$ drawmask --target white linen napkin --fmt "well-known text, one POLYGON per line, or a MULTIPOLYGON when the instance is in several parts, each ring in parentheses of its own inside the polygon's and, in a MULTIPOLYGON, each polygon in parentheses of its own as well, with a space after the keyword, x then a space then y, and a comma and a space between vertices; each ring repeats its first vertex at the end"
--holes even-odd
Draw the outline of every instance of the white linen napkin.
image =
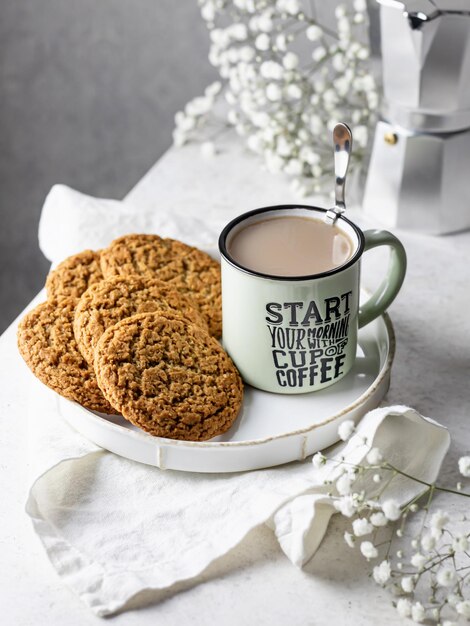
MULTIPOLYGON (((132 597, 137 604, 142 591, 167 589, 180 581, 194 581, 212 563, 242 542, 251 530, 262 524, 268 524, 273 530, 283 551, 295 565, 301 566, 311 558, 320 545, 336 507, 323 481, 333 479, 337 470, 327 465, 318 471, 308 460, 275 468, 244 473, 210 475, 161 470, 130 461, 103 450, 71 429, 61 417, 62 399, 31 377, 29 410, 29 440, 31 464, 31 484, 26 509, 53 565, 64 581, 96 615, 105 616, 123 609, 132 597)), ((56 262, 66 255, 88 247, 100 248, 115 236, 131 231, 154 231, 213 248, 215 233, 196 220, 176 219, 163 213, 153 215, 136 212, 119 202, 94 199, 57 185, 48 196, 41 221, 40 234, 41 246, 47 257, 56 262)), ((436 478, 451 440, 445 428, 407 407, 395 406, 373 410, 359 424, 355 437, 334 452, 335 457, 342 455, 350 462, 359 463, 371 445, 380 447, 386 458, 403 470, 429 483, 436 478)), ((404 505, 423 488, 406 478, 396 477, 385 495, 404 505)))

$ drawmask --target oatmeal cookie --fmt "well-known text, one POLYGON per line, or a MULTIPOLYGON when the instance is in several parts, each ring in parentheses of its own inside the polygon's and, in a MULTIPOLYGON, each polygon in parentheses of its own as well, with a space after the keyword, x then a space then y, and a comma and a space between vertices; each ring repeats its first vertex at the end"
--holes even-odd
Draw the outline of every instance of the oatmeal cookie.
POLYGON ((173 311, 189 321, 194 323, 207 331, 207 323, 198 308, 183 294, 179 292, 168 283, 146 276, 133 275, 131 276, 118 276, 104 280, 92 286, 82 295, 76 308, 74 324, 74 332, 77 343, 82 354, 88 362, 93 365, 94 357, 94 350, 99 339, 106 329, 125 318, 141 313, 157 311, 173 311))
POLYGON ((103 279, 100 264, 100 252, 96 252, 92 250, 86 250, 78 254, 69 257, 60 263, 54 270, 50 272, 46 280, 46 288, 48 300, 58 300, 64 298, 78 298, 86 291, 88 287, 98 282, 103 279))
POLYGON ((174 239, 165 239, 153 234, 129 234, 116 239, 111 243, 109 247, 102 251, 101 260, 101 267, 104 277, 107 278, 118 275, 143 274, 153 273, 176 258, 188 254, 193 248, 174 239))
POLYGON ((143 235, 133 234, 116 239, 101 255, 101 267, 105 278, 117 275, 127 275, 131 274, 150 275, 161 280, 168 281, 176 288, 193 299, 207 320, 210 334, 220 338, 222 329, 220 264, 203 251, 172 239, 164 239, 156 235, 143 235))
POLYGON ((210 334, 218 339, 222 333, 222 304, 220 264, 208 255, 194 248, 188 255, 177 259, 158 270, 157 274, 158 278, 165 281, 182 293, 192 297, 207 321, 210 334))
POLYGON ((18 330, 18 347, 23 358, 36 377, 59 394, 69 399, 73 400, 90 409, 114 415, 115 411, 105 398, 100 390, 93 370, 84 359, 79 351, 73 335, 73 319, 76 299, 63 299, 58 302, 48 301, 39 305, 21 320, 18 330))
POLYGON ((207 440, 228 430, 237 417, 243 399, 243 385, 239 374, 231 360, 215 339, 198 327, 183 320, 157 313, 146 313, 127 318, 107 329, 100 339, 95 350, 95 368, 99 385, 107 398, 129 421, 155 436, 186 440, 199 441, 207 440))

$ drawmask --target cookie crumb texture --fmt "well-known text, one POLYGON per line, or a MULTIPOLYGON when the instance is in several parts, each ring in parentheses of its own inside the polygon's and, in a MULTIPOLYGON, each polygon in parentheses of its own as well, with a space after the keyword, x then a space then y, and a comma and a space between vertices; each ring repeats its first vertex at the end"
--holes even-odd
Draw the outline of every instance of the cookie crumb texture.
POLYGON ((48 299, 52 300, 54 299, 59 300, 65 298, 78 298, 92 285, 103 279, 100 263, 100 252, 96 252, 92 250, 86 250, 78 254, 71 256, 63 261, 47 276, 46 283, 46 288, 48 299))
POLYGON ((222 305, 220 264, 208 255, 194 248, 188 255, 177 259, 160 269, 157 273, 158 278, 165 281, 182 293, 193 298, 207 321, 210 334, 218 339, 222 334, 222 305))
POLYGON ((115 239, 101 254, 101 269, 105 278, 120 275, 144 274, 154 272, 172 261, 176 258, 188 254, 193 248, 176 240, 161 237, 154 234, 130 234, 115 239))
POLYGON ((92 365, 94 361, 94 350, 101 336, 107 328, 126 318, 137 314, 158 311, 171 311, 194 323, 207 331, 207 324, 202 314, 187 296, 179 292, 169 284, 160 280, 137 275, 131 276, 119 276, 104 280, 90 287, 80 299, 75 312, 74 331, 79 348, 86 360, 92 365))
POLYGON ((194 441, 203 441, 221 434, 229 429, 237 417, 243 398, 243 385, 239 374, 231 360, 215 339, 199 328, 182 320, 166 319, 157 313, 148 313, 128 318, 109 328, 102 336, 95 350, 95 366, 98 382, 106 397, 130 422, 155 436, 194 441))
POLYGON ((21 320, 18 330, 18 345, 20 353, 28 366, 37 378, 57 393, 90 409, 105 413, 114 414, 116 412, 103 395, 98 386, 93 369, 89 366, 80 353, 73 334, 73 319, 76 300, 64 299, 59 302, 46 302, 39 305, 21 320))
POLYGON ((104 277, 107 278, 118 275, 128 275, 133 274, 148 275, 171 283, 173 287, 192 298, 198 306, 207 321, 210 334, 220 338, 222 330, 221 285, 220 264, 203 251, 170 238, 163 239, 157 235, 133 234, 121 237, 113 241, 101 254, 101 266, 104 277))

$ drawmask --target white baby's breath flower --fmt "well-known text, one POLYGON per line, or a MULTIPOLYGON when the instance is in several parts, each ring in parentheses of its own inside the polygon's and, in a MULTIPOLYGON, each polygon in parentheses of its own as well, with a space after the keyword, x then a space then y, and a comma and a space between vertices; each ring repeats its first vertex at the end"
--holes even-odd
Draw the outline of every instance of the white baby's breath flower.
POLYGON ((273 23, 271 17, 268 12, 265 12, 259 16, 258 21, 258 29, 263 32, 270 33, 273 29, 273 23))
POLYGON ((322 46, 318 46, 312 53, 312 59, 317 63, 323 60, 326 56, 327 52, 326 48, 322 46))
POLYGON ((178 111, 175 115, 174 117, 174 121, 176 126, 179 126, 185 118, 185 115, 183 111, 178 111))
POLYGON ((334 89, 330 88, 325 91, 322 96, 325 103, 330 103, 334 106, 338 101, 338 97, 334 89))
POLYGON ((334 505, 337 510, 347 517, 351 517, 355 513, 357 509, 357 505, 354 499, 351 495, 347 495, 340 498, 334 501, 334 505))
POLYGON ((315 468, 318 468, 325 464, 327 460, 325 456, 320 452, 317 453, 312 456, 312 463, 315 468))
POLYGON ((397 600, 396 608, 398 613, 401 618, 411 617, 412 603, 406 598, 401 598, 397 600))
POLYGON ((463 601, 458 603, 455 608, 458 614, 463 616, 466 618, 470 618, 470 602, 469 600, 465 600, 463 601))
POLYGON ((287 163, 284 169, 285 172, 289 175, 295 176, 299 176, 302 172, 303 168, 301 161, 297 159, 290 159, 287 163))
POLYGON ((184 145, 187 141, 188 140, 187 135, 176 128, 172 133, 173 143, 176 147, 180 147, 184 145))
POLYGON ((455 570, 449 566, 444 566, 439 569, 436 575, 436 581, 439 586, 446 587, 452 587, 456 584, 457 576, 455 570))
POLYGON ((380 475, 380 474, 377 473, 373 475, 373 482, 378 483, 380 483, 382 479, 380 475))
POLYGON ((422 570, 427 561, 426 557, 420 553, 414 553, 411 558, 410 563, 419 570, 422 570))
POLYGON ((271 73, 272 62, 270 61, 266 61, 261 64, 259 69, 260 73, 260 74, 263 78, 268 79, 272 78, 272 71, 271 73))
POLYGON ((283 10, 287 12, 287 13, 291 15, 295 15, 299 13, 300 9, 300 5, 298 0, 284 0, 283 5, 283 10))
POLYGON ((282 92, 281 88, 275 83, 271 83, 267 85, 266 90, 266 98, 272 102, 279 101, 282 97, 282 92))
POLYGON ((370 110, 373 111, 377 108, 379 101, 378 93, 375 91, 371 91, 367 93, 367 103, 370 110))
POLYGON ((269 49, 270 45, 270 37, 265 33, 261 33, 256 37, 255 42, 255 46, 258 50, 262 51, 266 51, 269 49))
POLYGON ((287 52, 284 56, 282 62, 284 66, 287 70, 292 70, 296 68, 299 64, 299 58, 295 53, 291 52, 287 52))
POLYGON ((323 34, 323 33, 322 29, 318 26, 316 25, 312 25, 307 28, 306 33, 307 38, 311 41, 317 41, 322 38, 323 34))
POLYGON ((201 15, 204 20, 208 22, 213 22, 214 18, 215 18, 216 10, 214 5, 212 2, 208 2, 202 6, 201 9, 201 15))
POLYGON ((456 607, 458 603, 462 601, 462 596, 459 595, 454 593, 449 593, 447 596, 447 603, 452 607, 456 607))
POLYGON ((256 153, 261 153, 263 149, 263 142, 261 138, 256 134, 252 134, 254 135, 249 136, 247 140, 247 144, 250 149, 251 150, 256 153))
POLYGON ((469 549, 470 543, 467 537, 467 536, 459 534, 455 536, 452 543, 452 547, 455 552, 464 552, 468 550, 469 549))
POLYGON ((391 574, 391 567, 389 561, 385 560, 373 568, 373 574, 374 581, 378 584, 383 585, 387 583, 390 578, 391 574))
POLYGON ((229 27, 228 31, 230 36, 237 41, 243 41, 247 38, 248 34, 247 28, 244 23, 235 23, 229 27))
POLYGON ((222 84, 220 81, 216 81, 207 86, 204 92, 205 96, 212 98, 219 94, 222 88, 222 84))
POLYGON ((355 11, 360 12, 365 12, 367 9, 367 4, 366 0, 354 0, 353 5, 355 11))
POLYGON ((219 28, 215 28, 210 31, 210 38, 212 42, 221 48, 225 47, 229 41, 229 37, 225 30, 219 28))
POLYGON ((344 71, 347 65, 344 55, 338 53, 333 56, 332 61, 332 65, 335 70, 340 73, 344 71))
POLYGON ((231 63, 234 64, 238 63, 239 59, 239 50, 241 50, 237 47, 232 47, 227 50, 226 55, 227 60, 231 63))
POLYGON ((364 46, 362 46, 357 50, 356 55, 356 57, 361 60, 366 60, 368 57, 369 59, 369 49, 364 46))
POLYGON ((277 154, 271 151, 266 151, 265 154, 267 168, 269 172, 276 173, 281 172, 283 168, 284 164, 284 159, 277 154))
POLYGON ((288 96, 292 99, 297 100, 301 98, 302 96, 302 91, 300 87, 296 84, 292 84, 288 86, 286 90, 288 96))
POLYGON ((436 544, 436 539, 430 534, 425 534, 421 539, 421 544, 422 548, 426 551, 430 551, 433 550, 436 544))
POLYGON ((309 127, 311 131, 314 135, 320 134, 323 130, 324 129, 324 125, 321 119, 318 115, 312 115, 309 122, 309 127))
POLYGON ((346 543, 350 548, 354 548, 355 546, 355 538, 351 533, 346 531, 344 534, 344 539, 346 543))
POLYGON ((360 548, 361 552, 366 559, 368 560, 376 558, 378 556, 378 552, 374 545, 369 541, 365 541, 361 543, 360 548))
POLYGON ((343 17, 339 19, 338 18, 337 24, 338 34, 340 38, 349 38, 351 29, 351 25, 349 20, 347 17, 343 17))
POLYGON ((177 128, 182 131, 188 131, 192 130, 195 126, 196 125, 196 121, 194 117, 190 116, 183 116, 179 121, 177 125, 177 128))
POLYGON ((240 60, 246 63, 248 63, 252 61, 255 56, 256 53, 254 49, 250 46, 242 46, 239 50, 239 56, 240 60))
POLYGON ((388 520, 395 521, 400 518, 401 512, 400 507, 396 501, 390 499, 382 502, 382 510, 385 516, 388 520))
POLYGON ((340 476, 336 482, 336 489, 340 495, 347 495, 351 493, 352 481, 350 476, 346 473, 340 476))
POLYGON ((430 523, 431 528, 440 531, 445 527, 449 520, 449 516, 443 511, 439 509, 433 514, 431 518, 430 523))
POLYGON ((380 511, 373 513, 370 517, 370 521, 374 527, 379 527, 387 525, 388 521, 384 514, 380 511))
POLYGON ((287 39, 285 33, 280 33, 282 34, 277 35, 275 41, 275 45, 277 49, 281 52, 282 52, 286 51, 287 47, 287 39))
POLYGON ((232 109, 233 110, 229 110, 227 114, 227 120, 231 125, 235 125, 239 120, 238 112, 237 111, 232 109))
POLYGON ((216 153, 216 149, 214 143, 210 141, 209 141, 202 143, 200 147, 201 154, 202 154, 204 158, 210 158, 214 157, 216 153))
POLYGON ((364 536, 371 533, 374 528, 372 524, 365 518, 359 518, 354 520, 352 525, 355 536, 364 536))
POLYGON ((375 447, 371 449, 367 455, 366 459, 370 465, 376 465, 380 463, 383 459, 383 457, 381 451, 376 447, 375 447))
POLYGON ((470 477, 470 456, 464 456, 459 458, 458 463, 459 470, 462 475, 466 477, 470 477))
POLYGON ((262 135, 266 142, 273 143, 279 132, 279 128, 269 123, 264 124, 262 120, 259 121, 262 122, 258 125, 262 131, 262 135))
MULTIPOLYGON (((335 127, 338 122, 337 118, 333 118, 333 117, 328 120, 326 125, 327 129, 332 133, 335 127)), ((327 107, 325 102, 325 109, 330 109, 333 107, 327 107)))
POLYGON ((401 586, 403 590, 405 593, 409 593, 413 592, 415 585, 413 578, 409 576, 406 576, 401 579, 401 586))
MULTIPOLYGON (((319 155, 313 151, 309 145, 304 145, 299 152, 299 156, 302 160, 311 165, 319 163, 321 159, 319 155)), ((305 136, 305 141, 309 140, 308 133, 306 138, 305 136)), ((300 132, 299 135, 300 137, 300 132)))
POLYGON ((291 154, 293 147, 291 143, 287 141, 287 140, 284 136, 280 136, 278 139, 277 143, 276 150, 279 155, 283 157, 287 157, 291 154))
POLYGON ((426 614, 425 610, 423 606, 420 602, 415 602, 411 607, 411 616, 412 620, 418 623, 422 623, 426 616, 426 614))
POLYGON ((323 170, 320 165, 316 164, 311 167, 311 172, 313 177, 316 178, 320 178, 323 172, 323 170))
POLYGON ((335 14, 336 18, 343 18, 345 15, 346 17, 347 11, 346 6, 343 4, 339 4, 335 9, 335 14))
POLYGON ((361 148, 366 147, 368 139, 368 131, 366 126, 362 125, 353 128, 353 135, 354 139, 361 148))
POLYGON ((192 100, 188 102, 185 108, 185 113, 189 116, 199 116, 204 114, 208 112, 212 107, 213 103, 210 97, 197 97, 192 100))
POLYGON ((355 423, 351 420, 345 420, 339 425, 338 430, 338 434, 341 440, 345 441, 349 439, 353 433, 355 429, 355 423))

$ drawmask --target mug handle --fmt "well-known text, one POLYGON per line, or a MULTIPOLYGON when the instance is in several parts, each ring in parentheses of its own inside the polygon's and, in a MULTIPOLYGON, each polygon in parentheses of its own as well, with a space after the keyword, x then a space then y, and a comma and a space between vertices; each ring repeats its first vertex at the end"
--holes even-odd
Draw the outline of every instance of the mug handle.
POLYGON ((382 245, 388 245, 391 249, 390 260, 387 275, 373 294, 359 309, 358 323, 360 328, 368 324, 384 312, 390 305, 397 295, 403 283, 405 276, 407 264, 407 259, 405 250, 401 242, 391 232, 380 230, 369 230, 364 232, 365 240, 364 252, 382 245))

